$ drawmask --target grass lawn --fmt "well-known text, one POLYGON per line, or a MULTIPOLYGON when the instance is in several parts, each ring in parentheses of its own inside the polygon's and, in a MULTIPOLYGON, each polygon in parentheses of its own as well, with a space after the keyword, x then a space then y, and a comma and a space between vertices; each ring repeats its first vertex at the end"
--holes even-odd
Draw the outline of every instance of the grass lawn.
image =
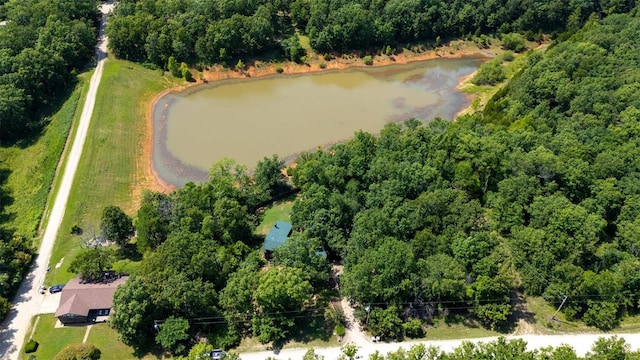
POLYGON ((571 320, 567 319, 564 313, 560 312, 555 316, 557 320, 552 320, 552 316, 556 313, 557 306, 553 306, 548 303, 541 297, 527 297, 527 305, 534 315, 536 332, 542 334, 582 333, 596 333, 600 334, 619 333, 635 333, 640 332, 640 315, 626 317, 620 322, 619 326, 606 333, 596 328, 585 325, 582 321, 576 320, 571 320))
MULTIPOLYGON (((118 341, 118 333, 105 323, 93 325, 88 337, 87 342, 94 345, 101 350, 101 360, 113 360, 132 359, 137 358, 134 354, 134 349, 118 341)), ((140 359, 156 359, 156 357, 149 354, 140 359)))
MULTIPOLYGON (((32 338, 40 344, 37 350, 34 354, 39 359, 53 359, 58 352, 68 344, 77 343, 82 343, 83 338, 86 330, 86 326, 76 326, 55 328, 54 326, 57 320, 52 314, 39 315, 40 319, 38 321, 32 338)), ((30 357, 23 350, 19 353, 23 360, 30 357)), ((33 321, 35 322, 36 316, 33 321)))
POLYGON ((79 82, 74 90, 56 113, 52 115, 48 124, 40 136, 27 146, 16 145, 8 147, 0 147, 0 163, 11 171, 6 183, 7 187, 10 191, 14 202, 5 209, 13 217, 5 225, 15 228, 20 235, 35 238, 34 247, 39 246, 39 241, 36 237, 38 228, 55 175, 57 166, 64 148, 70 128, 75 119, 79 118, 84 97, 88 89, 88 79, 92 73, 86 73, 79 76, 79 82))
POLYGON ((139 164, 137 160, 143 150, 143 141, 147 131, 146 112, 148 104, 155 95, 167 88, 176 84, 171 78, 162 75, 156 70, 150 70, 126 61, 110 59, 105 65, 102 81, 98 92, 93 115, 83 153, 74 181, 65 215, 53 251, 51 261, 52 270, 48 274, 45 282, 48 286, 59 283, 64 283, 76 275, 68 272, 68 265, 85 240, 99 234, 99 222, 102 210, 106 205, 118 205, 131 215, 135 210, 146 180, 142 177, 140 169, 148 164, 139 164), (70 230, 75 223, 83 229, 83 234, 79 236, 70 235, 70 230), (60 268, 54 266, 64 258, 60 268))
POLYGON ((424 340, 449 340, 467 338, 478 338, 505 335, 494 331, 489 330, 479 326, 477 327, 471 327, 460 324, 449 324, 441 323, 434 327, 427 329, 424 340))
POLYGON ((262 221, 256 229, 255 234, 266 235, 277 220, 285 221, 290 222, 291 217, 291 213, 296 195, 292 195, 280 200, 276 201, 265 210, 262 216, 262 221))

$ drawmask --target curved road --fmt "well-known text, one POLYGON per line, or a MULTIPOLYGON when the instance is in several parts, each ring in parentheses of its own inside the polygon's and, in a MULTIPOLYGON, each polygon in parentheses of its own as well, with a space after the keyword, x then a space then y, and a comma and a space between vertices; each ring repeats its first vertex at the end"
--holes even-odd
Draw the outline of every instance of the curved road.
POLYGON ((97 65, 91 80, 86 99, 72 144, 58 193, 55 199, 36 259, 23 281, 14 300, 12 309, 0 330, 0 359, 8 359, 17 360, 31 320, 38 313, 44 298, 38 291, 39 286, 43 283, 57 233, 64 215, 70 191, 83 149, 94 107, 97 92, 107 55, 105 29, 107 14, 113 10, 113 3, 105 3, 100 6, 102 17, 99 30, 98 45, 96 49, 97 65))
MULTIPOLYGON (((505 336, 508 339, 522 339, 528 343, 527 349, 532 350, 550 346, 555 347, 565 344, 572 346, 576 352, 578 356, 584 356, 591 348, 593 344, 598 338, 613 336, 608 334, 578 334, 574 335, 539 335, 505 336)), ((407 350, 413 345, 420 344, 437 347, 441 350, 446 352, 450 352, 464 341, 469 341, 474 343, 483 342, 488 342, 498 339, 494 337, 489 338, 433 341, 414 341, 398 343, 373 343, 369 341, 355 343, 359 347, 358 354, 362 359, 366 359, 372 354, 378 351, 384 356, 389 352, 398 350, 401 347, 407 350)), ((250 353, 244 353, 240 354, 241 360, 262 360, 270 357, 276 359, 302 359, 307 349, 286 349, 276 353, 269 351, 250 353)), ((331 348, 321 348, 315 349, 315 353, 323 356, 327 360, 338 359, 341 353, 339 346, 331 348)), ((631 350, 640 350, 640 334, 616 334, 620 338, 624 338, 631 348, 631 350)))

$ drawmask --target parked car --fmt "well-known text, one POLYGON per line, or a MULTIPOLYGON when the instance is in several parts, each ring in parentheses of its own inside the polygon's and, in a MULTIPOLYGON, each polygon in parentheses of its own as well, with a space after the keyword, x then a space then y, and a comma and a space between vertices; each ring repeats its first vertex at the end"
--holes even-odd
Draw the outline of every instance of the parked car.
POLYGON ((226 354, 227 353, 220 349, 216 349, 211 352, 211 359, 215 360, 219 360, 224 358, 226 354))
POLYGON ((57 284, 59 285, 54 285, 49 288, 49 292, 52 294, 59 292, 61 292, 65 285, 63 284, 57 284))

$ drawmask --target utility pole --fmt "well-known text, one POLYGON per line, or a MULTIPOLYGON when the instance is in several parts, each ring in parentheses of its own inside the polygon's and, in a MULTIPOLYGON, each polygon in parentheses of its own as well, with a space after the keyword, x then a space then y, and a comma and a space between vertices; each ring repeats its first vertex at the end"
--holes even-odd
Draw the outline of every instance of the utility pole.
POLYGON ((367 314, 366 318, 365 325, 368 326, 368 321, 370 310, 371 310, 370 305, 367 305, 365 309, 365 310, 367 314))
POLYGON ((557 321, 556 316, 559 312, 562 307, 565 303, 568 297, 569 296, 565 295, 560 305, 556 311, 551 318, 551 319, 555 321, 556 319, 557 321))

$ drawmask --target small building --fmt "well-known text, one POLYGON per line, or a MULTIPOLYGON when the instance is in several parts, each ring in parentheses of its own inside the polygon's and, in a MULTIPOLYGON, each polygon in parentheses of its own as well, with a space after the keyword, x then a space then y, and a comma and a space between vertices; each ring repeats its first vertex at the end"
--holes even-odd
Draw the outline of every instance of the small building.
POLYGON ((285 243, 288 238, 291 234, 292 230, 292 225, 291 223, 278 220, 271 229, 268 234, 265 238, 263 249, 264 255, 266 259, 270 259, 272 256, 273 250, 285 243))
POLYGON ((61 293, 60 303, 55 315, 64 325, 82 323, 106 321, 110 313, 114 294, 118 286, 125 283, 128 277, 122 276, 94 283, 82 283, 79 277, 71 280, 66 284, 61 293))

